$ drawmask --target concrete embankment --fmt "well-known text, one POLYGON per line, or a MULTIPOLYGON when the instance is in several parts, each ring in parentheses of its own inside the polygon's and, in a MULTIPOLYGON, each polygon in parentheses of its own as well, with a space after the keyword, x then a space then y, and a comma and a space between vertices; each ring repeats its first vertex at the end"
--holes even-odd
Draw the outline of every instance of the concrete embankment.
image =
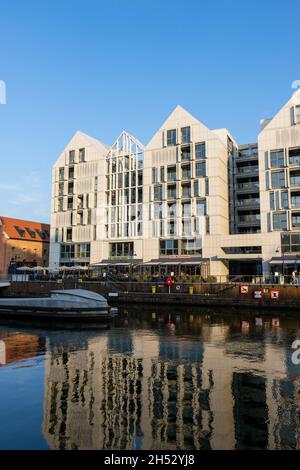
POLYGON ((54 289, 63 289, 81 288, 91 290, 104 295, 108 297, 111 304, 119 303, 134 303, 163 304, 211 306, 256 308, 275 308, 300 310, 300 286, 288 285, 226 284, 175 284, 170 288, 163 283, 125 282, 118 283, 100 282, 80 282, 72 280, 68 280, 63 283, 49 282, 17 282, 0 290, 0 297, 16 297, 47 296, 54 289))

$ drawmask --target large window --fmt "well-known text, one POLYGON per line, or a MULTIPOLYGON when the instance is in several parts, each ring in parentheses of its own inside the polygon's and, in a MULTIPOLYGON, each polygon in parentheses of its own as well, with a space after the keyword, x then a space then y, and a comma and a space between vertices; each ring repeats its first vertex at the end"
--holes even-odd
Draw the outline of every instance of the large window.
POLYGON ((160 240, 160 256, 172 256, 181 254, 182 255, 201 255, 202 251, 201 248, 201 244, 200 240, 184 238, 180 240, 174 239, 160 240))
POLYGON ((168 146, 172 146, 176 145, 177 141, 176 136, 176 129, 172 129, 167 131, 167 144, 168 146))
POLYGON ((292 165, 300 165, 300 147, 292 149, 289 150, 289 164, 292 165))
POLYGON ((201 142, 203 143, 197 143, 195 146, 195 158, 197 159, 201 159, 206 158, 206 147, 205 142, 201 142))
POLYGON ((283 171, 280 171, 276 172, 272 172, 271 174, 272 188, 275 189, 285 187, 285 172, 283 171))
POLYGON ((162 200, 162 185, 158 185, 154 187, 154 199, 155 201, 159 201, 162 200))
POLYGON ((181 147, 181 161, 190 161, 191 158, 190 145, 185 145, 181 147))
POLYGON ((189 165, 185 165, 183 166, 182 167, 182 179, 190 179, 191 177, 191 166, 189 165))
POLYGON ((187 218, 191 218, 192 212, 192 206, 190 201, 188 202, 182 203, 182 217, 187 218))
POLYGON ((200 241, 196 239, 182 239, 181 242, 181 254, 184 255, 200 255, 202 250, 201 249, 200 241))
POLYGON ((206 162, 198 162, 200 163, 196 163, 196 177, 206 177, 206 162))
POLYGON ((281 194, 281 208, 283 209, 287 209, 288 207, 288 192, 286 191, 282 191, 281 194))
POLYGON ((121 243, 110 243, 110 257, 125 257, 123 258, 129 257, 133 257, 134 255, 134 243, 132 242, 125 242, 121 243))
POLYGON ((196 204, 197 216, 205 216, 206 214, 206 200, 204 199, 201 199, 197 200, 196 204))
POLYGON ((70 152, 69 150, 69 164, 74 164, 75 162, 75 150, 71 150, 70 152))
POLYGON ((74 179, 74 166, 70 166, 69 168, 68 177, 70 179, 74 179))
POLYGON ((299 191, 297 192, 292 192, 291 195, 291 207, 294 208, 299 208, 300 206, 300 193, 299 191))
POLYGON ((189 143, 190 143, 190 127, 184 127, 182 128, 181 129, 181 140, 182 144, 189 143))
POLYGON ((296 170, 298 171, 291 171, 290 174, 290 182, 291 186, 300 186, 300 170, 296 170))
POLYGON ((173 167, 168 167, 167 170, 167 181, 176 181, 176 166, 171 166, 173 167))
POLYGON ((270 153, 271 168, 280 168, 284 167, 284 150, 282 149, 283 150, 271 151, 270 153))
POLYGON ((282 212, 278 213, 273 213, 273 230, 287 230, 287 216, 286 212, 282 212))
POLYGON ((64 167, 60 167, 59 170, 59 181, 63 181, 64 179, 64 167))
POLYGON ((177 240, 170 239, 168 240, 160 240, 160 255, 169 255, 167 256, 174 255, 178 255, 179 253, 179 248, 178 250, 179 245, 179 241, 177 240))
POLYGON ((287 253, 294 253, 299 252, 300 254, 300 233, 291 234, 285 233, 286 234, 281 234, 281 240, 282 252, 287 253))
POLYGON ((300 228, 300 213, 298 212, 296 213, 292 213, 292 227, 295 228, 300 228))
POLYGON ((79 148, 79 162, 85 162, 85 148, 81 148, 80 150, 79 148))
POLYGON ((189 183, 190 184, 186 184, 182 185, 182 197, 185 198, 190 198, 191 196, 191 184, 189 183))
POLYGON ((152 182, 153 184, 157 183, 157 168, 153 167, 155 168, 152 168, 152 182))
POLYGON ((89 258, 90 256, 90 244, 88 243, 84 243, 76 245, 76 257, 79 258, 89 258))
POLYGON ((175 199, 177 196, 176 188, 176 184, 174 185, 169 185, 167 189, 167 198, 170 199, 175 199))
POLYGON ((75 245, 73 244, 62 244, 60 247, 60 255, 61 259, 71 259, 75 257, 75 245))

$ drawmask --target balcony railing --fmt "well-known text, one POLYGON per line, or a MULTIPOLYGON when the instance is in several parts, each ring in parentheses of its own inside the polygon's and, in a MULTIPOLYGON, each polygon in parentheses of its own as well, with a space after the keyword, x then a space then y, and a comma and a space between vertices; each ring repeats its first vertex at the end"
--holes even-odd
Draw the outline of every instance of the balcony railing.
POLYGON ((260 215, 244 215, 246 216, 242 216, 238 217, 238 223, 260 223, 260 215))
POLYGON ((260 199, 258 198, 248 198, 250 199, 239 200, 237 201, 237 205, 240 207, 255 205, 259 205, 260 203, 260 199))
POLYGON ((300 155, 298 156, 290 156, 289 159, 289 164, 292 165, 300 165, 300 155))
POLYGON ((300 186, 300 176, 295 176, 297 177, 292 177, 290 178, 290 182, 291 186, 300 186))
POLYGON ((258 166, 248 166, 246 167, 237 167, 237 174, 245 174, 254 173, 258 173, 258 166))
POLYGON ((237 184, 237 189, 242 190, 250 190, 254 189, 254 190, 259 188, 259 182, 251 182, 247 183, 241 183, 237 184))

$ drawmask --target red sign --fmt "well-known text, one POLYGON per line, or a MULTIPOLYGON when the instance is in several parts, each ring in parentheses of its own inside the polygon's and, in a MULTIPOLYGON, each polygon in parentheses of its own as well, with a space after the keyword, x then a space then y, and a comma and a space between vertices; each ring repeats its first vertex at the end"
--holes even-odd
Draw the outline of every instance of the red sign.
POLYGON ((279 299, 279 291, 277 290, 271 290, 270 295, 272 300, 276 300, 279 299))
POLYGON ((169 287, 173 285, 172 284, 175 282, 170 278, 168 278, 167 281, 167 283, 169 287))
POLYGON ((241 285, 240 288, 240 294, 248 294, 249 292, 249 286, 245 285, 241 285))

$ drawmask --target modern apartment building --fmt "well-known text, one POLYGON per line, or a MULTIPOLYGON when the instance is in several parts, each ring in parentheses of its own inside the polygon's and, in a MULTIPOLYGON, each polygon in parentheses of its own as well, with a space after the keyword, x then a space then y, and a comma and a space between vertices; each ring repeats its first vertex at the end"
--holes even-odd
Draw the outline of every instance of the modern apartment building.
POLYGON ((256 144, 238 145, 227 129, 211 130, 178 105, 146 146, 137 139, 124 131, 111 147, 80 132, 76 134, 54 165, 53 180, 50 263, 53 268, 62 265, 77 265, 142 264, 146 266, 166 265, 166 271, 173 271, 179 265, 193 266, 203 274, 219 275, 236 274, 268 274, 271 270, 287 272, 297 265, 300 246, 300 90, 298 90, 274 118, 264 121, 256 144))

